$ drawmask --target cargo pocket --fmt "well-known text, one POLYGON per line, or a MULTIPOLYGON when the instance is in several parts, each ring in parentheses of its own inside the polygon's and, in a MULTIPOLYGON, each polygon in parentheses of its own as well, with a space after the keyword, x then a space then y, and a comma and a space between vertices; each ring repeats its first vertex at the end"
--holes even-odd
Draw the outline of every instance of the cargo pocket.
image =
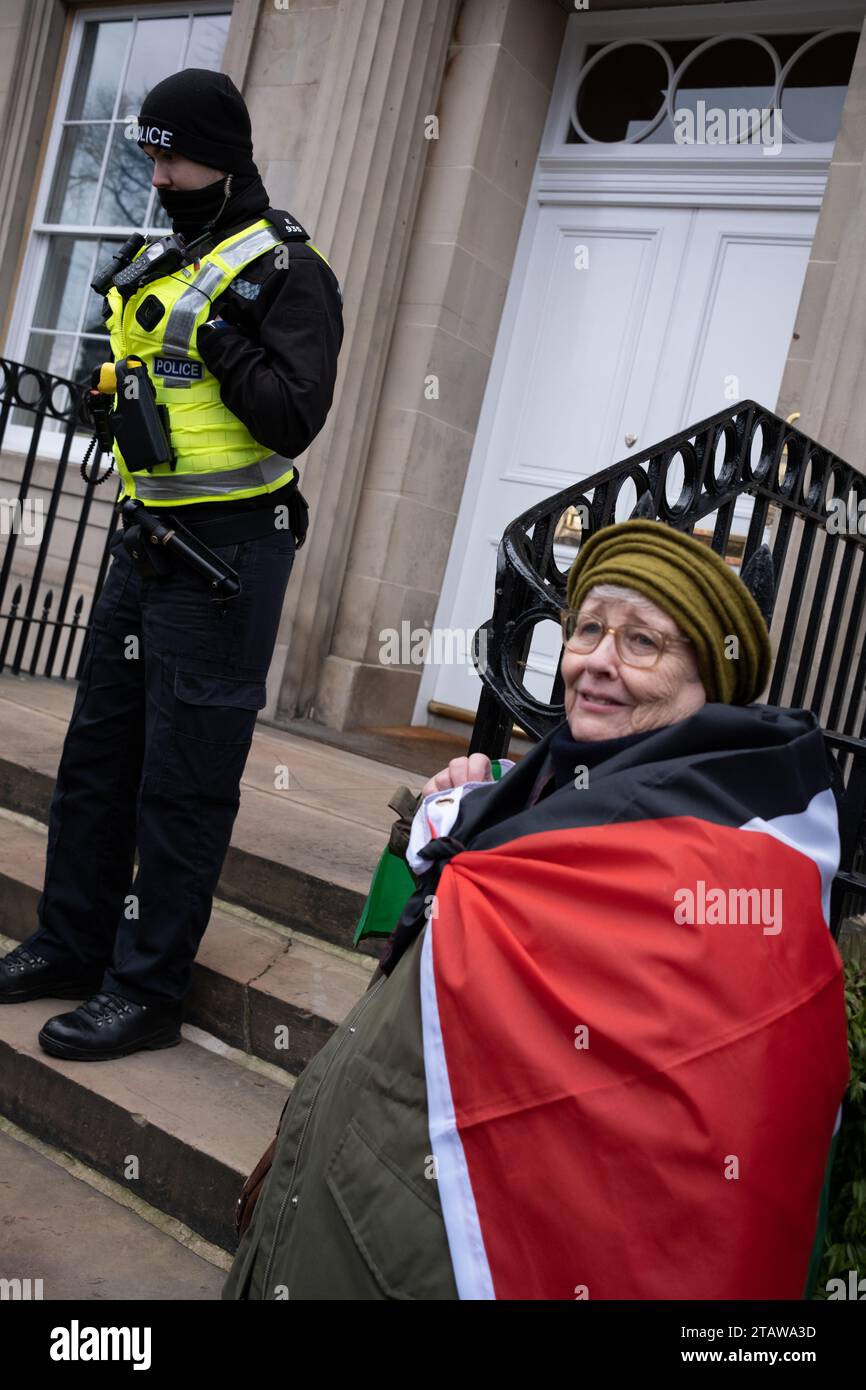
POLYGON ((198 796, 235 799, 253 735, 258 711, 266 704, 266 681, 178 668, 175 672, 171 749, 160 780, 178 779, 178 791, 189 789, 198 796))
POLYGON ((444 1224, 437 1198, 423 1192, 382 1152, 377 1149, 355 1120, 348 1124, 326 1169, 326 1183, 358 1250, 378 1286, 388 1298, 400 1300, 442 1300, 457 1298, 444 1224))

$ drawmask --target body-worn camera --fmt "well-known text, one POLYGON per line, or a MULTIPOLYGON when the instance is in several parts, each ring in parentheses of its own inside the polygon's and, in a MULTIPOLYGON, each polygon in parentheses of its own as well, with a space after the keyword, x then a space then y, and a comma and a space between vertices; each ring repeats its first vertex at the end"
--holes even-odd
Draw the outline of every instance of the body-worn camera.
POLYGON ((172 273, 186 263, 199 245, 208 239, 205 235, 189 243, 180 234, 168 234, 148 244, 145 237, 137 232, 121 246, 115 256, 101 267, 91 283, 92 290, 104 296, 112 285, 125 294, 131 293, 152 280, 172 273))
POLYGON ((93 371, 89 407, 102 447, 110 449, 115 440, 122 453, 125 465, 130 472, 145 471, 166 463, 174 470, 177 463, 170 444, 168 412, 165 407, 157 403, 154 388, 144 363, 138 358, 130 356, 113 363, 104 363, 93 371), (116 404, 111 408, 112 396, 116 404))
POLYGON ((133 292, 152 279, 173 273, 185 262, 189 249, 185 240, 182 236, 170 234, 148 245, 132 262, 113 277, 113 285, 122 292, 133 292))
POLYGON ((100 266, 91 283, 91 288, 97 293, 104 296, 114 282, 115 276, 122 270, 129 265, 135 255, 146 243, 146 237, 136 231, 120 247, 117 252, 111 259, 100 266))

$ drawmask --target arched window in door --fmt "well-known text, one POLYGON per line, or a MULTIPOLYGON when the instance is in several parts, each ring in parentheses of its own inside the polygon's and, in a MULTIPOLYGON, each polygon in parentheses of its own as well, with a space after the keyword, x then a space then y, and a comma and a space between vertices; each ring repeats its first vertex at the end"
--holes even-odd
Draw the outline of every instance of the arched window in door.
POLYGON ((784 144, 822 143, 835 141, 859 35, 855 28, 805 34, 733 34, 693 40, 620 39, 588 47, 574 97, 566 143, 596 145, 625 144, 694 144, 769 145, 772 139, 784 144))

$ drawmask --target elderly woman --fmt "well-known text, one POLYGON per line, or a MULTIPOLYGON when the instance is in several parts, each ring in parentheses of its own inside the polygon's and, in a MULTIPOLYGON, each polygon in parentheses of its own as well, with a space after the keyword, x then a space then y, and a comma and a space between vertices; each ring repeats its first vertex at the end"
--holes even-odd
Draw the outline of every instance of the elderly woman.
POLYGON ((771 655, 766 623, 749 589, 718 556, 686 535, 641 519, 606 528, 584 543, 568 577, 562 664, 566 720, 495 783, 486 757, 460 758, 426 784, 408 855, 421 880, 392 937, 382 973, 299 1080, 284 1113, 273 1162, 223 1294, 238 1299, 660 1298, 800 1298, 803 1293, 827 1157, 848 1068, 840 959, 828 930, 829 893, 839 854, 836 812, 820 730, 812 713, 753 704, 766 684, 771 655))

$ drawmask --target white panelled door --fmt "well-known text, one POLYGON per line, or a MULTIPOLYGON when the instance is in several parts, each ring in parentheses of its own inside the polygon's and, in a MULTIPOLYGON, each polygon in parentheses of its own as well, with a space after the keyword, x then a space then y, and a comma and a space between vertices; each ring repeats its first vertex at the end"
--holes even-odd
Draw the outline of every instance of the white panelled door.
MULTIPOLYGON (((506 311, 488 388, 493 412, 475 487, 467 487, 446 580, 436 627, 475 629, 493 612, 496 549, 507 523, 545 497, 747 396, 772 406, 776 401, 818 213, 789 209, 661 206, 547 206, 538 208, 521 286, 511 283, 517 307, 506 311)), ((426 682, 426 698, 474 712, 482 686, 476 672, 463 664, 447 664, 426 682)), ((536 631, 525 681, 530 690, 547 699, 560 648, 558 631, 551 622, 536 631)), ((749 504, 745 502, 734 530, 745 530, 749 504)), ((565 547, 557 560, 565 568, 575 552, 565 547)))

